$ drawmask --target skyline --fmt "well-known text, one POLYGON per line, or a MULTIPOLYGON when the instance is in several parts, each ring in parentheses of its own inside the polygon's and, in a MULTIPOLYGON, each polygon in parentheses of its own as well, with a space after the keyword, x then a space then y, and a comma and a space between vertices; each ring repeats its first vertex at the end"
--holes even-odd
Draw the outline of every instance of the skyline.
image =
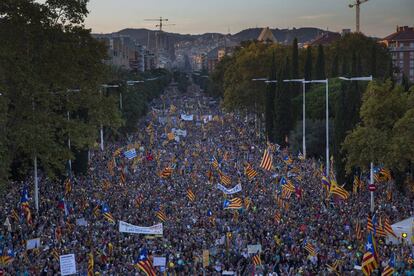
MULTIPOLYGON (((354 1, 342 0, 313 0, 311 4, 310 0, 293 0, 288 2, 284 0, 258 0, 253 3, 246 0, 230 0, 224 1, 214 0, 204 1, 178 0, 173 2, 166 0, 153 0, 149 2, 125 0, 91 0, 88 4, 89 14, 85 22, 86 28, 91 28, 93 33, 107 33, 114 32, 127 28, 144 28, 155 30, 155 22, 143 21, 147 18, 168 18, 170 24, 177 24, 173 26, 166 26, 165 31, 176 33, 191 34, 199 34, 208 32, 229 33, 236 33, 244 29, 258 27, 266 27, 284 29, 288 28, 313 27, 338 32, 344 29, 355 30, 355 8, 351 9, 347 5, 354 1)), ((361 31, 370 36, 383 37, 395 31, 396 25, 403 25, 414 26, 414 21, 411 12, 414 8, 414 0, 372 0, 361 5, 361 31)))

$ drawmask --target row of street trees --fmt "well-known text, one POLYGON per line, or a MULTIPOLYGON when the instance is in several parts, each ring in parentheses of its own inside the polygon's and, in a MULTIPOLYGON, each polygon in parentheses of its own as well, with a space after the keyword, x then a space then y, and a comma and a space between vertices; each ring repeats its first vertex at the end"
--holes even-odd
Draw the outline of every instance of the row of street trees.
MULTIPOLYGON (((126 81, 103 63, 107 52, 106 46, 91 37, 90 30, 84 28, 83 22, 88 13, 87 1, 67 0, 46 0, 41 3, 31 0, 6 0, 0 2, 0 69, 0 183, 6 183, 10 175, 15 179, 24 179, 33 169, 35 162, 48 176, 60 176, 66 173, 68 159, 73 160, 88 149, 96 147, 102 125, 106 135, 128 132, 136 125, 137 118, 145 112, 147 102, 158 95, 168 81, 169 76, 167 72, 154 72, 161 80, 130 88, 121 84, 126 81), (124 110, 120 113, 119 92, 124 94, 124 110), (118 83, 119 88, 104 88, 101 84, 118 83)), ((138 76, 144 79, 151 76, 138 76)))
MULTIPOLYGON (((360 34, 347 34, 337 41, 328 46, 310 47, 299 49, 296 38, 291 46, 253 42, 245 42, 238 48, 233 56, 224 58, 217 66, 215 71, 211 74, 207 90, 211 95, 223 97, 223 107, 230 111, 248 112, 256 113, 260 118, 264 113, 266 139, 284 145, 289 145, 294 152, 301 150, 302 140, 302 83, 282 82, 287 79, 304 79, 309 80, 329 78, 329 117, 331 128, 331 142, 337 175, 341 183, 350 183, 357 168, 365 168, 366 164, 356 158, 350 159, 355 148, 352 143, 343 148, 343 144, 348 134, 361 123, 360 113, 363 95, 368 83, 341 81, 338 77, 366 76, 373 75, 377 86, 394 89, 394 84, 384 84, 383 80, 392 79, 393 70, 390 56, 386 48, 372 39, 360 34), (278 82, 260 82, 251 80, 264 77, 278 82), (346 177, 346 166, 349 171, 346 177)), ((308 156, 319 157, 324 156, 325 142, 325 86, 321 84, 306 84, 306 139, 308 156)), ((382 159, 371 159, 381 164, 392 165, 382 159)), ((407 167, 397 169, 394 163, 392 167, 395 172, 403 172, 407 167)))

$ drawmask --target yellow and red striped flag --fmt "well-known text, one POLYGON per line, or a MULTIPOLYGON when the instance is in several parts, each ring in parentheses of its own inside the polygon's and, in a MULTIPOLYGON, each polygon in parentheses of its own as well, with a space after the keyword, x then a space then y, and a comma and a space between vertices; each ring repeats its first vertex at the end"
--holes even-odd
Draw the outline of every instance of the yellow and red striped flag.
POLYGON ((162 221, 163 222, 165 222, 167 219, 167 217, 164 211, 162 210, 158 210, 156 213, 156 217, 162 221))
POLYGON ((264 152, 260 165, 260 167, 266 170, 270 171, 272 168, 272 157, 268 150, 266 149, 264 152))
POLYGON ((246 163, 245 171, 245 175, 246 175, 249 181, 253 180, 257 175, 258 174, 257 171, 255 171, 251 165, 252 164, 246 163))
POLYGON ((384 224, 384 228, 385 232, 395 237, 396 239, 397 237, 397 236, 391 226, 390 222, 388 218, 385 218, 384 224))
POLYGON ((224 183, 222 184, 229 186, 227 185, 231 185, 231 178, 223 173, 219 170, 219 176, 221 183, 224 183))
POLYGON ((94 276, 94 257, 92 252, 88 254, 88 269, 87 276, 94 276))
POLYGON ((172 174, 173 170, 171 167, 167 167, 160 173, 160 177, 166 179, 166 178, 170 178, 172 174))
POLYGON ((195 201, 196 197, 194 193, 191 189, 188 189, 187 192, 187 196, 190 201, 193 202, 195 201))
POLYGON ((258 253, 252 256, 252 261, 255 266, 258 266, 262 265, 261 259, 260 257, 260 253, 258 253))

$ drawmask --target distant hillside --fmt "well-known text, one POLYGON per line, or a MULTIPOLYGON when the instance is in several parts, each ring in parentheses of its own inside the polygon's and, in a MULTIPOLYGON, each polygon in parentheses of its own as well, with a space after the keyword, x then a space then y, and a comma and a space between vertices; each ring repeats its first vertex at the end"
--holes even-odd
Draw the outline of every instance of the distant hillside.
MULTIPOLYGON (((315 38, 319 34, 326 31, 316 28, 310 28, 304 27, 306 28, 280 29, 270 29, 278 42, 285 43, 291 43, 295 37, 297 38, 299 43, 303 43, 311 40, 315 38)), ((232 39, 238 42, 257 39, 261 32, 262 28, 250 28, 252 29, 247 29, 233 35, 232 34, 232 39)))
MULTIPOLYGON (((271 29, 276 39, 282 43, 291 43, 296 36, 298 39, 299 43, 303 43, 312 40, 319 34, 326 31, 316 28, 306 28, 280 29, 271 29)), ((145 45, 149 43, 150 47, 153 47, 155 42, 155 35, 157 31, 145 29, 137 29, 127 28, 114 33, 115 34, 128 35, 140 44, 145 45)), ((180 42, 191 42, 197 40, 207 40, 216 39, 224 37, 224 34, 214 33, 209 33, 194 35, 165 32, 168 38, 168 44, 174 44, 180 42)), ((239 43, 244 41, 257 39, 262 29, 263 28, 250 28, 227 37, 230 40, 239 43)))

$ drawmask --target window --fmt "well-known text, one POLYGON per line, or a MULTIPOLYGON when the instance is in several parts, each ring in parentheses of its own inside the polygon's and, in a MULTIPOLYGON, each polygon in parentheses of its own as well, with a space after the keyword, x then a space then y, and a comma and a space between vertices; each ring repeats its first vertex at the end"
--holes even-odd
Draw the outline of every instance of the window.
POLYGON ((404 53, 402 52, 399 53, 400 59, 403 59, 404 53))

